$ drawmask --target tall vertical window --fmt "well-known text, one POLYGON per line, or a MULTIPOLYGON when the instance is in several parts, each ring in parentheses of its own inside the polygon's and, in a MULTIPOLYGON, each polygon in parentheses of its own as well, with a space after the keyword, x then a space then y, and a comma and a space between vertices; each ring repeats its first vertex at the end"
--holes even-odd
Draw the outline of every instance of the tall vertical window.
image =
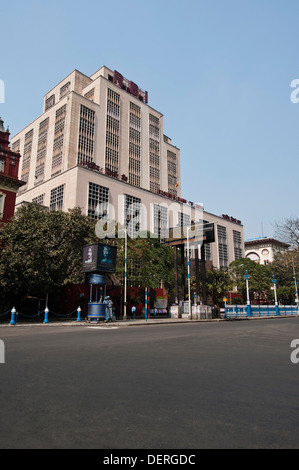
POLYGON ((154 234, 158 236, 161 240, 165 240, 165 230, 167 229, 168 219, 168 211, 166 207, 161 206, 157 204, 154 204, 154 234))
POLYGON ((3 219, 4 213, 4 204, 6 195, 2 193, 0 193, 0 220, 3 219))
POLYGON ((219 261, 220 269, 225 270, 228 266, 228 253, 227 240, 227 236, 226 227, 218 225, 217 224, 218 237, 219 257, 219 261))
POLYGON ((190 220, 191 222, 190 215, 180 212, 179 214, 178 212, 178 226, 181 227, 187 226, 190 225, 190 220))
POLYGON ((134 103, 130 102, 130 106, 129 145, 129 183, 136 186, 140 187, 141 181, 141 159, 140 161, 141 155, 141 108, 134 103))
POLYGON ((124 224, 128 230, 128 233, 131 238, 135 238, 140 230, 141 216, 141 199, 129 195, 125 195, 125 199, 124 224))
POLYGON ((100 219, 106 215, 108 210, 109 193, 109 189, 105 187, 93 183, 89 183, 88 206, 88 217, 91 219, 100 219))
POLYGON ((29 178, 30 165, 32 149, 32 145, 34 132, 34 130, 32 129, 26 133, 25 136, 23 155, 22 163, 21 178, 22 181, 26 182, 26 186, 25 184, 21 189, 20 187, 20 193, 26 190, 27 189, 27 185, 29 178))
POLYGON ((168 177, 168 192, 171 194, 176 195, 177 193, 177 183, 178 179, 177 170, 177 157, 175 153, 168 150, 167 153, 167 157, 168 177))
POLYGON ((154 192, 158 192, 160 188, 160 125, 159 118, 151 114, 149 116, 149 144, 150 166, 150 191, 154 192))
POLYGON ((66 113, 66 105, 61 106, 56 112, 55 121, 54 135, 53 150, 52 161, 51 176, 54 176, 60 173, 62 169, 63 154, 64 136, 65 125, 66 113))
POLYGON ((233 230, 233 236, 234 250, 235 260, 242 258, 242 248, 241 233, 238 231, 233 230))
POLYGON ((35 184, 38 184, 44 181, 44 173, 46 156, 47 146, 47 140, 49 124, 49 118, 47 118, 41 122, 39 126, 38 142, 36 162, 35 177, 35 184))
POLYGON ((64 189, 64 185, 60 185, 60 186, 52 190, 51 189, 50 202, 50 210, 62 210, 63 205, 64 189))
POLYGON ((78 143, 78 163, 88 162, 89 163, 93 161, 94 151, 94 142, 95 120, 95 112, 83 105, 81 105, 80 112, 79 134, 78 143))
POLYGON ((107 113, 106 136, 105 165, 105 169, 106 168, 114 172, 118 172, 119 162, 119 151, 120 129, 120 95, 112 90, 108 88, 107 93, 107 113))

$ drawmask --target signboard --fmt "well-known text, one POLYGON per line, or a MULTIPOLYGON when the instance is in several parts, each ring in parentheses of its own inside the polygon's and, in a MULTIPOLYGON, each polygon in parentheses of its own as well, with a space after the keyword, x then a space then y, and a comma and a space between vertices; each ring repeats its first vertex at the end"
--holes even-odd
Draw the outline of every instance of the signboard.
POLYGON ((116 264, 117 248, 118 247, 99 243, 98 244, 88 245, 83 248, 83 256, 82 271, 85 272, 112 273, 116 272, 116 264))
POLYGON ((165 230, 165 243, 185 243, 188 237, 191 244, 192 242, 203 243, 211 243, 215 242, 215 236, 214 223, 197 223, 192 225, 191 224, 190 229, 186 230, 189 226, 177 227, 172 228, 165 230))
POLYGON ((115 71, 114 72, 113 79, 113 83, 117 85, 128 92, 129 93, 137 98, 147 104, 148 102, 148 92, 146 91, 141 90, 134 82, 130 81, 124 77, 119 72, 115 71))

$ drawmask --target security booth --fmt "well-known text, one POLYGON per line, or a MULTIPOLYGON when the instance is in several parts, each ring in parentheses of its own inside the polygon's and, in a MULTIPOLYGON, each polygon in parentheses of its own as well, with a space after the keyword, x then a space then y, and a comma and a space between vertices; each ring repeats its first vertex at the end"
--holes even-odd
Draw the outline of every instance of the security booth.
POLYGON ((82 270, 87 276, 90 287, 90 299, 88 305, 87 319, 91 321, 108 321, 113 319, 111 313, 113 304, 110 298, 106 295, 107 275, 116 271, 117 247, 101 243, 86 245, 83 249, 83 263, 82 270))

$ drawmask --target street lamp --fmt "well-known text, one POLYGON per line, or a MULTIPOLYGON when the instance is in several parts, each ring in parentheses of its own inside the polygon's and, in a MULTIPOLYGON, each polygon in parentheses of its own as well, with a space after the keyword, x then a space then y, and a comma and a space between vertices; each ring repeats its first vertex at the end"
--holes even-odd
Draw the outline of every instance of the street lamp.
POLYGON ((275 303, 275 308, 277 316, 279 314, 278 307, 277 297, 276 284, 277 280, 276 282, 276 279, 274 274, 273 277, 272 281, 274 285, 274 289, 275 303))
POLYGON ((246 283, 246 288, 247 304, 247 313, 249 317, 251 313, 250 310, 251 310, 250 307, 250 302, 249 289, 249 285, 248 281, 249 277, 247 269, 245 272, 246 273, 244 277, 245 277, 246 283))
POLYGON ((127 229, 126 227, 122 227, 119 231, 119 233, 123 231, 124 232, 125 242, 125 260, 124 265, 125 270, 124 277, 124 312, 123 319, 126 320, 127 318, 127 275, 127 229))
POLYGON ((124 288, 124 312, 123 319, 126 320, 127 318, 127 228, 124 228, 125 234, 125 269, 124 288))
POLYGON ((295 301, 297 305, 298 308, 299 306, 298 289, 296 276, 294 264, 294 260, 292 260, 293 268, 293 274, 295 275, 293 275, 295 287, 296 293, 296 297, 295 301))
POLYGON ((188 306, 189 316, 191 320, 192 318, 191 299, 191 295, 190 276, 190 263, 189 244, 189 231, 191 227, 192 226, 188 226, 187 229, 187 256, 188 274, 188 306))

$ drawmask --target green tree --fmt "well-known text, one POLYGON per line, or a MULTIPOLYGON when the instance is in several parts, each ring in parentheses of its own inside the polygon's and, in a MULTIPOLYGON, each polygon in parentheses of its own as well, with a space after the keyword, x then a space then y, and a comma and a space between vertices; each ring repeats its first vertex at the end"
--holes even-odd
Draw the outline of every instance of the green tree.
POLYGON ((74 208, 66 213, 61 211, 50 211, 36 204, 27 204, 18 209, 12 222, 0 227, 0 289, 5 293, 12 292, 16 295, 22 296, 31 295, 43 295, 65 284, 84 282, 84 276, 81 271, 82 267, 82 250, 83 246, 96 240, 93 224, 81 212, 80 208, 74 208))
POLYGON ((210 268, 212 269, 207 270, 206 275, 206 280, 207 294, 212 298, 213 304, 219 306, 222 301, 223 297, 226 296, 227 292, 233 288, 233 282, 231 277, 228 271, 219 270, 214 267, 210 268))
MULTIPOLYGON (((136 238, 127 237, 127 259, 128 281, 129 285, 153 288, 159 288, 161 280, 168 291, 173 291, 174 287, 174 254, 171 247, 167 247, 161 243, 159 238, 154 237, 148 232, 136 238)), ((111 243, 116 243, 118 247, 117 271, 116 276, 119 282, 123 281, 124 275, 125 257, 124 238, 117 238, 111 243)))
POLYGON ((249 277, 249 286, 250 298, 259 301, 266 300, 273 295, 271 287, 273 287, 272 276, 272 271, 270 266, 261 265, 247 258, 243 258, 230 263, 230 270, 234 278, 234 282, 237 287, 238 292, 242 294, 244 301, 246 300, 246 281, 245 276, 246 270, 249 277))
POLYGON ((293 250, 283 253, 277 253, 271 266, 272 272, 274 274, 277 281, 277 294, 278 300, 282 303, 293 303, 295 299, 296 294, 295 283, 295 275, 298 285, 299 261, 299 251, 293 250))

